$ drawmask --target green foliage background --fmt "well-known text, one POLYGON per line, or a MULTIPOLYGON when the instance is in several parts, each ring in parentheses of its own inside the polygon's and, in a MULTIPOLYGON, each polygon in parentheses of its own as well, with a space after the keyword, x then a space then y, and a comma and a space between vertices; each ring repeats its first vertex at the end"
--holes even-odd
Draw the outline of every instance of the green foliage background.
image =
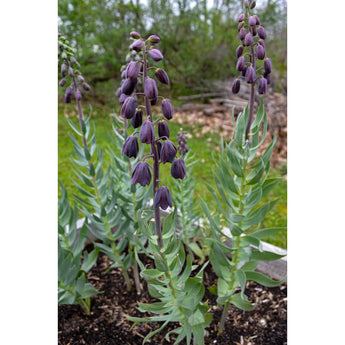
MULTIPOLYGON (((235 51, 239 43, 237 31, 238 16, 242 11, 242 0, 214 0, 213 2, 205 0, 198 1, 186 0, 149 0, 145 1, 133 0, 58 0, 59 32, 67 37, 77 51, 77 59, 81 64, 83 74, 93 88, 93 98, 105 104, 112 100, 114 80, 120 81, 120 68, 128 51, 129 39, 129 32, 134 30, 139 32, 145 37, 154 33, 161 37, 160 49, 164 55, 163 66, 172 81, 170 89, 174 96, 188 93, 205 88, 210 80, 226 79, 235 75, 236 60, 235 51)), ((279 91, 286 86, 286 0, 263 0, 257 2, 257 12, 268 34, 266 41, 266 54, 272 58, 274 68, 273 75, 273 84, 279 91)))

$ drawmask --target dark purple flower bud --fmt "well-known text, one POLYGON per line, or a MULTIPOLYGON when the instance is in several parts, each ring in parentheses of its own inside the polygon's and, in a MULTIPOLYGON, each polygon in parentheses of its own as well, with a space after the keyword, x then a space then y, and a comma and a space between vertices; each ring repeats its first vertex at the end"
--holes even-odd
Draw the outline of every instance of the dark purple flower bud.
POLYGON ((167 162, 173 162, 177 152, 177 150, 174 144, 169 140, 162 142, 161 154, 160 155, 161 161, 164 165, 167 162))
POLYGON ((126 95, 122 93, 120 97, 119 98, 120 105, 121 104, 125 103, 124 102, 129 96, 126 95))
POLYGON ((168 208, 168 206, 172 207, 172 198, 168 188, 165 186, 163 186, 158 188, 154 196, 154 205, 161 207, 164 210, 168 208))
POLYGON ((139 67, 137 62, 133 61, 129 63, 126 70, 126 77, 130 79, 136 79, 138 77, 139 71, 139 67))
POLYGON ((247 46, 251 46, 253 43, 253 37, 251 33, 247 33, 245 36, 244 41, 244 45, 247 46))
POLYGON ((135 39, 139 39, 141 36, 138 32, 134 31, 132 31, 131 33, 130 31, 130 36, 135 39))
MULTIPOLYGON (((166 121, 164 120, 158 123, 158 136, 161 137, 166 137, 169 138, 170 134, 170 130, 166 121)), ((164 139, 165 140, 167 138, 164 138, 164 139)))
POLYGON ((235 95, 236 94, 239 92, 240 88, 240 81, 239 79, 235 79, 232 86, 232 91, 235 95))
POLYGON ((260 25, 260 20, 258 16, 256 15, 254 15, 254 16, 256 20, 256 25, 260 25))
POLYGON ((262 45, 258 45, 256 48, 256 54, 258 59, 263 60, 265 56, 265 49, 262 45))
POLYGON ((163 59, 163 56, 161 52, 157 49, 151 49, 150 51, 149 49, 149 53, 148 51, 150 57, 155 61, 159 61, 163 59))
POLYGON ((251 32, 253 36, 256 36, 257 34, 257 30, 256 26, 252 26, 251 28, 251 32))
POLYGON ((155 137, 154 131, 154 127, 152 122, 148 120, 145 120, 142 125, 139 132, 139 139, 141 143, 151 144, 153 141, 155 137))
POLYGON ((184 178, 186 174, 186 170, 184 161, 182 158, 178 158, 174 160, 171 167, 171 174, 173 178, 178 179, 182 179, 184 178))
POLYGON ((122 92, 122 88, 120 88, 122 87, 118 88, 116 92, 116 96, 119 98, 121 96, 122 92))
POLYGON ((85 91, 89 91, 91 89, 89 85, 89 83, 88 85, 85 81, 82 85, 82 86, 85 91))
POLYGON ((252 2, 250 6, 251 9, 255 8, 256 4, 256 1, 255 0, 253 1, 252 2))
POLYGON ((64 62, 61 66, 61 76, 64 78, 66 75, 67 70, 67 66, 64 62))
POLYGON ((245 38, 247 33, 245 29, 243 28, 241 28, 239 32, 239 39, 242 40, 245 38))
POLYGON ((166 84, 168 85, 169 83, 169 78, 167 74, 163 69, 159 68, 155 70, 155 75, 156 77, 161 83, 166 84))
POLYGON ((237 47, 236 52, 236 57, 239 58, 242 54, 244 49, 245 48, 241 45, 237 47))
POLYGON ((261 39, 265 39, 266 37, 266 32, 264 28, 265 27, 260 26, 258 29, 258 35, 261 39))
POLYGON ((75 97, 77 101, 80 101, 82 99, 82 95, 80 91, 78 89, 75 93, 75 97))
POLYGON ((158 93, 157 86, 155 80, 149 77, 147 77, 144 83, 144 92, 146 96, 149 100, 153 100, 157 98, 158 97, 158 93))
POLYGON ((59 83, 59 86, 63 87, 66 83, 66 80, 65 79, 61 79, 59 83))
POLYGON ((245 58, 242 56, 241 55, 238 59, 237 66, 236 64, 236 68, 238 71, 242 71, 245 66, 245 58))
POLYGON ((137 79, 134 79, 126 78, 121 87, 122 94, 123 93, 127 95, 131 95, 133 92, 135 88, 137 83, 137 79))
POLYGON ((267 80, 264 78, 260 78, 258 86, 258 90, 259 94, 266 94, 267 90, 267 80))
POLYGON ((143 41, 140 39, 136 39, 130 46, 129 48, 135 50, 135 51, 139 51, 142 50, 142 49, 144 45, 143 41))
POLYGON ((270 83, 271 85, 271 74, 270 73, 268 74, 264 73, 263 76, 267 81, 268 86, 270 83))
POLYGON ((240 15, 238 19, 238 22, 240 22, 244 21, 245 17, 245 14, 244 13, 240 14, 240 15))
POLYGON ((256 24, 256 20, 255 16, 250 16, 248 22, 250 26, 255 26, 256 24))
POLYGON ((121 109, 121 116, 124 118, 130 119, 131 118, 135 115, 137 103, 134 97, 127 97, 124 102, 121 109))
POLYGON ((164 99, 161 103, 162 112, 164 117, 169 120, 173 118, 173 114, 174 112, 172 104, 170 100, 171 99, 164 99))
POLYGON ((134 168, 132 174, 131 180, 131 184, 135 184, 138 183, 142 186, 149 185, 151 182, 151 173, 149 164, 147 162, 143 162, 139 161, 134 168))
POLYGON ((84 82, 85 80, 83 76, 79 75, 76 77, 80 80, 78 81, 84 82))
POLYGON ((241 72, 241 76, 245 77, 246 72, 247 70, 247 66, 245 66, 241 72))
POLYGON ((142 125, 143 115, 143 111, 141 109, 137 109, 134 115, 130 120, 133 127, 133 128, 137 128, 141 126, 142 125))
POLYGON ((245 78, 245 79, 247 83, 253 83, 255 80, 256 72, 255 74, 255 69, 251 66, 249 66, 246 71, 245 78))
POLYGON ((66 88, 64 98, 64 102, 67 103, 71 103, 71 98, 73 94, 73 88, 70 86, 66 88))
POLYGON ((150 37, 149 35, 148 41, 151 41, 149 42, 156 44, 154 43, 158 43, 160 42, 160 38, 156 35, 151 35, 150 37))
POLYGON ((130 158, 131 157, 132 157, 136 158, 139 151, 139 147, 137 139, 135 136, 129 135, 131 136, 128 136, 123 145, 122 150, 122 155, 125 155, 130 158))
POLYGON ((271 73, 272 69, 272 65, 271 60, 270 58, 266 58, 264 62, 264 69, 266 74, 267 74, 271 73))

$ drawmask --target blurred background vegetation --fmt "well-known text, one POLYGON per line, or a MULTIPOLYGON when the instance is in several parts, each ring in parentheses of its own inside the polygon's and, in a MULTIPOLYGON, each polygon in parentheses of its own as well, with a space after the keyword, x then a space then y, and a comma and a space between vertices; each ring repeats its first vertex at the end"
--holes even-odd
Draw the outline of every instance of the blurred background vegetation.
MULTIPOLYGON (((171 85, 159 89, 160 94, 171 98, 174 106, 180 105, 177 97, 202 92, 209 89, 211 82, 228 80, 237 75, 235 50, 239 44, 237 28, 239 14, 243 12, 243 0, 203 0, 199 1, 183 0, 58 0, 58 31, 67 38, 75 50, 77 59, 81 66, 80 70, 92 90, 82 96, 85 115, 89 113, 89 105, 92 105, 98 145, 106 150, 111 141, 108 137, 112 135, 112 122, 108 114, 115 112, 119 114, 120 106, 115 93, 121 82, 120 69, 129 50, 129 33, 134 30, 140 32, 143 37, 147 37, 151 34, 156 34, 162 39, 159 48, 165 57, 159 64, 169 75, 171 85)), ((266 48, 266 55, 271 57, 274 68, 272 75, 272 91, 286 93, 287 45, 287 9, 286 0, 258 0, 256 11, 267 31, 266 48)), ((215 147, 220 145, 220 136, 209 133, 199 136, 194 135, 197 129, 184 127, 193 137, 188 144, 191 150, 203 165, 196 175, 196 196, 200 196, 209 203, 214 203, 212 197, 205 187, 205 183, 213 184, 214 163, 211 158, 215 147)), ((76 113, 76 105, 62 103, 64 91, 59 87, 59 125, 58 140, 59 177, 70 191, 70 196, 74 192, 72 164, 73 146, 68 136, 71 132, 65 117, 69 116, 74 122, 76 113)), ((272 176, 281 176, 282 180, 273 191, 271 197, 281 197, 280 201, 267 217, 264 226, 287 226, 286 168, 272 169, 272 176)), ((272 243, 286 248, 286 232, 282 232, 272 243)), ((176 123, 170 124, 173 141, 181 127, 176 123)))
MULTIPOLYGON (((235 51, 239 43, 237 29, 239 14, 243 12, 243 0, 203 0, 197 1, 185 0, 58 0, 59 30, 71 42, 77 53, 77 59, 81 63, 83 75, 91 86, 93 91, 91 95, 93 99, 104 104, 114 102, 114 86, 120 83, 120 69, 129 50, 129 32, 134 30, 140 32, 144 38, 151 34, 156 34, 162 38, 159 47, 165 57, 162 63, 171 80, 170 91, 173 95, 186 95, 203 89, 210 81, 227 79, 236 75, 236 60, 235 51)), ((258 0, 256 10, 267 32, 266 55, 272 58, 274 68, 273 77, 274 88, 280 92, 286 89, 286 40, 287 36, 286 23, 287 13, 286 0, 258 0)))

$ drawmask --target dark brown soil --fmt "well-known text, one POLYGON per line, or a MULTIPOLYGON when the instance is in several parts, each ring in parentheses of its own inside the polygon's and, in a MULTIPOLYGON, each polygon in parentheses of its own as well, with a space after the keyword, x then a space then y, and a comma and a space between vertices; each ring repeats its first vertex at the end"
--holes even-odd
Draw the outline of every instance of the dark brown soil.
MULTIPOLYGON (((127 345, 141 344, 145 336, 151 331, 159 327, 159 323, 142 323, 131 329, 132 323, 127 320, 125 315, 141 317, 144 315, 136 309, 138 301, 145 303, 152 301, 144 286, 142 294, 138 297, 134 288, 132 292, 127 291, 120 269, 114 269, 108 273, 104 273, 112 263, 107 256, 100 254, 97 263, 88 274, 89 280, 97 289, 105 292, 92 298, 92 312, 90 316, 85 316, 78 305, 59 305, 58 310, 58 345, 94 344, 105 345, 127 345)), ((225 330, 221 335, 217 336, 217 326, 222 310, 216 307, 216 298, 206 288, 205 299, 211 307, 213 315, 213 321, 206 330, 205 344, 230 345, 282 345, 287 344, 287 284, 274 288, 269 288, 250 282, 247 286, 246 293, 250 301, 258 303, 256 309, 250 312, 245 312, 234 307, 230 308, 225 330)), ((149 344, 172 345, 174 338, 170 337, 171 342, 165 341, 164 336, 169 329, 167 328, 147 342, 149 344)), ((215 283, 216 278, 209 264, 204 273, 205 281, 207 288, 215 283)), ((178 325, 172 325, 171 329, 178 325)), ((185 341, 180 344, 185 345, 185 341)))

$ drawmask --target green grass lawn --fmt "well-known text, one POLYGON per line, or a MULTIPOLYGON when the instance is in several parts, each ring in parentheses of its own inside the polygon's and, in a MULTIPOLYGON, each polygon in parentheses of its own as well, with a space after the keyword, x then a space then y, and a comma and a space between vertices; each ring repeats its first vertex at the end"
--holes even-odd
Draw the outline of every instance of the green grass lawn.
MULTIPOLYGON (((213 162, 213 156, 216 152, 216 147, 220 147, 220 136, 213 134, 206 134, 202 136, 196 136, 197 128, 183 127, 183 130, 188 132, 192 136, 188 141, 188 145, 191 153, 198 162, 193 171, 193 175, 196 181, 195 196, 203 198, 211 210, 216 208, 216 204, 212 196, 206 187, 206 183, 214 186, 213 172, 216 170, 213 162)), ((63 182, 71 197, 72 193, 78 193, 72 181, 74 177, 72 159, 74 152, 73 146, 69 136, 74 134, 67 122, 66 115, 77 124, 77 113, 75 104, 67 104, 59 103, 58 122, 58 178, 63 182)), ((287 227, 287 183, 279 168, 271 171, 272 177, 282 177, 281 180, 266 199, 272 198, 275 199, 279 197, 279 201, 267 216, 263 223, 264 227, 287 227)), ((93 104, 92 121, 95 125, 97 143, 104 151, 106 161, 110 161, 110 157, 107 157, 107 149, 111 143, 110 136, 115 137, 112 128, 112 121, 110 115, 115 110, 108 107, 93 104)), ((275 237, 268 240, 272 244, 285 248, 287 247, 286 231, 283 231, 275 237)), ((168 187, 172 179, 170 175, 170 164, 162 165, 161 177, 168 187)), ((170 137, 177 145, 177 134, 181 129, 181 125, 173 122, 169 122, 170 133, 170 137)), ((89 115, 89 106, 84 106, 83 108, 85 115, 89 115)))

